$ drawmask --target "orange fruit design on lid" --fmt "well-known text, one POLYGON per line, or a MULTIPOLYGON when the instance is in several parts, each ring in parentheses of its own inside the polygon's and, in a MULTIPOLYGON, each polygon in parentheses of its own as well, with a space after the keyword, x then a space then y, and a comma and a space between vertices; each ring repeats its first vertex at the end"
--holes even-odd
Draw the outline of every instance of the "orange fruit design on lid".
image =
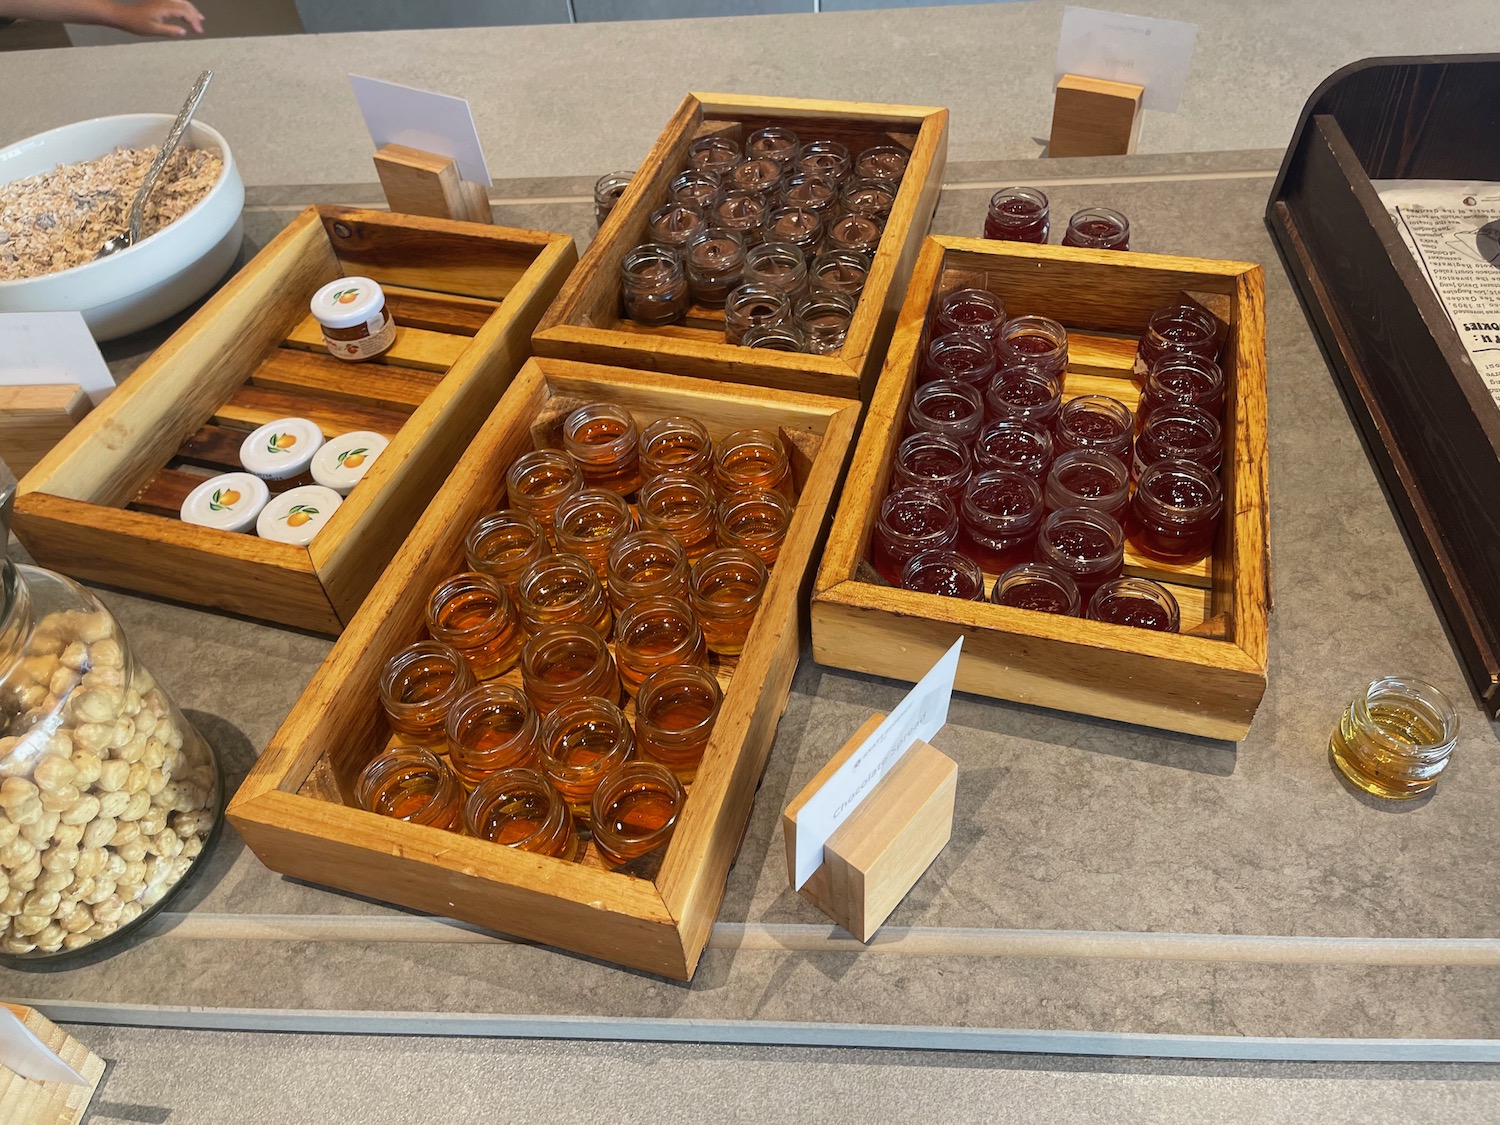
POLYGON ((292 507, 284 520, 289 527, 300 527, 310 522, 312 516, 318 514, 318 508, 299 504, 292 507))
POLYGON ((298 439, 294 433, 285 433, 273 434, 268 442, 267 451, 274 453, 285 452, 295 445, 298 439))
POLYGON ((342 467, 352 469, 364 463, 369 447, 361 447, 339 454, 338 461, 342 467))
POLYGON ((348 289, 340 290, 331 295, 331 302, 345 305, 353 302, 358 298, 360 290, 356 286, 348 289))
POLYGON ((210 510, 216 512, 231 508, 241 499, 241 494, 233 488, 227 489, 217 489, 211 496, 209 506, 210 510))

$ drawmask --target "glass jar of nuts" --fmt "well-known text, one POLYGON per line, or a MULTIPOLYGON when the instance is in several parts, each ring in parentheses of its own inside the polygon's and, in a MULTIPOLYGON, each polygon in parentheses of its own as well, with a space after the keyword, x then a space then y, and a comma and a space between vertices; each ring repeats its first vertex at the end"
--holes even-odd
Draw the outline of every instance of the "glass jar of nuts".
POLYGON ((223 781, 215 755, 130 652, 119 624, 89 591, 58 574, 4 560, 0 573, 0 960, 37 959, 77 951, 132 929, 164 904, 202 855, 221 816, 223 781))

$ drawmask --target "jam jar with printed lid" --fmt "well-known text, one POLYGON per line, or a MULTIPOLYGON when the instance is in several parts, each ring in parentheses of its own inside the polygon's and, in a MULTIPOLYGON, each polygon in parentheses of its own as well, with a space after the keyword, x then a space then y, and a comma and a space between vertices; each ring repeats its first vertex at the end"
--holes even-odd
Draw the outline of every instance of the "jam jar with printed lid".
POLYGON ((321 326, 324 342, 330 354, 345 361, 356 362, 374 359, 388 352, 396 341, 396 326, 388 311, 385 295, 378 283, 368 277, 345 277, 329 283, 317 290, 311 301, 311 312, 321 326))

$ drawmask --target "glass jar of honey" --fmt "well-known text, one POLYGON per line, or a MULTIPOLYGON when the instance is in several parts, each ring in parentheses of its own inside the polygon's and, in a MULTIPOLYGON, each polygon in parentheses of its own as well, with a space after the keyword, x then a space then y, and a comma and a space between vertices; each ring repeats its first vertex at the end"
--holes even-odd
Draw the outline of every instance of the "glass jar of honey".
POLYGON ((587 696, 597 696, 613 701, 620 697, 620 686, 615 663, 602 636, 589 625, 548 625, 527 639, 522 649, 521 670, 525 693, 540 714, 549 715, 566 701, 587 696))
POLYGON ((1085 616, 1091 620, 1162 632, 1177 632, 1180 627, 1180 608, 1175 596, 1161 584, 1143 578, 1121 577, 1101 585, 1090 599, 1085 616))
POLYGON ((636 323, 647 326, 659 326, 682 322, 690 301, 682 254, 671 245, 647 243, 627 251, 621 262, 621 295, 623 315, 636 323))
POLYGON ((555 513, 562 500, 585 487, 583 475, 573 460, 559 449, 543 449, 522 455, 511 466, 506 475, 507 495, 511 506, 531 516, 543 530, 548 542, 552 542, 555 513))
POLYGON ((434 640, 414 642, 394 654, 383 667, 378 686, 380 699, 392 729, 405 740, 441 748, 445 745, 445 723, 452 705, 474 686, 476 681, 467 661, 450 645, 434 640))
POLYGON ((955 508, 943 495, 920 488, 902 488, 890 493, 882 502, 871 540, 871 561, 876 571, 892 585, 899 585, 901 573, 907 561, 920 550, 954 548, 959 536, 959 519, 955 508))
POLYGON ((585 558, 602 581, 605 575, 608 552, 615 542, 633 530, 635 521, 629 507, 620 495, 610 490, 589 488, 570 496, 558 507, 554 521, 554 532, 559 551, 585 558))
POLYGON ((1123 402, 1105 395, 1083 395, 1070 400, 1059 409, 1054 422, 1057 452, 1059 456, 1068 450, 1089 449, 1115 456, 1126 466, 1132 462, 1133 414, 1123 402))
POLYGON ((732 432, 717 444, 714 461, 713 482, 720 496, 759 489, 771 489, 793 498, 793 481, 788 453, 780 437, 771 430, 752 428, 732 432))
POLYGON ((609 635, 612 617, 610 604, 605 595, 601 582, 587 559, 577 555, 559 552, 540 559, 523 571, 518 581, 517 602, 521 621, 527 631, 534 634, 546 626, 569 623, 590 626, 605 637, 609 635))
POLYGON ((491 775, 471 793, 464 807, 464 822, 469 834, 477 838, 532 853, 572 861, 580 854, 580 841, 572 816, 562 796, 542 772, 532 768, 509 768, 491 775))
POLYGON ((565 417, 563 427, 564 450, 577 465, 587 487, 611 490, 626 498, 635 492, 642 480, 639 459, 639 433, 633 417, 628 410, 616 404, 600 402, 587 405, 574 410, 565 417))
POLYGON ((973 455, 975 466, 980 469, 997 468, 1021 472, 1040 481, 1045 480, 1053 460, 1053 443, 1051 433, 1043 424, 1033 420, 1006 417, 987 422, 974 442, 973 455))
POLYGON ((900 585, 907 590, 966 600, 983 601, 985 597, 985 579, 979 564, 965 555, 951 550, 919 551, 908 560, 902 571, 900 585))
POLYGON ((1041 487, 1033 477, 1002 469, 983 471, 975 475, 965 490, 959 510, 960 532, 956 548, 989 572, 997 573, 1032 556, 1034 543, 1044 514, 1041 487))
POLYGON ((453 829, 461 823, 463 790, 452 770, 427 748, 398 747, 379 755, 366 766, 356 785, 356 800, 367 811, 411 823, 442 829, 453 829))
POLYGON ((1390 676, 1373 681, 1351 702, 1331 736, 1329 750, 1334 766, 1352 784, 1376 797, 1408 800, 1431 790, 1448 763, 1458 735, 1459 716, 1448 698, 1435 686, 1410 676, 1390 676))
POLYGON ((1043 499, 1046 510, 1051 511, 1071 507, 1091 508, 1120 518, 1129 501, 1130 473, 1115 455, 1087 449, 1074 449, 1054 460, 1046 482, 1043 499))
POLYGON ((634 736, 625 716, 614 702, 604 697, 584 696, 564 702, 548 714, 543 724, 541 755, 543 771, 566 802, 571 812, 585 824, 591 823, 590 802, 603 776, 634 756, 634 736))
POLYGON ((641 471, 646 478, 668 472, 687 472, 709 475, 712 469, 713 449, 709 433, 702 423, 695 419, 681 416, 669 416, 655 420, 642 431, 640 445, 641 471))
POLYGON ((997 359, 1001 365, 1022 364, 1041 369, 1061 380, 1066 370, 1068 359, 1068 342, 1066 329, 1058 322, 1041 316, 1025 315, 1011 318, 1003 325, 996 345, 997 359))
POLYGON ((534 767, 539 759, 540 718, 524 693, 509 684, 490 682, 473 688, 458 700, 449 711, 445 726, 450 763, 459 778, 470 791, 491 774, 514 767, 534 767))
POLYGON ((1049 231, 1049 202, 1047 196, 1038 189, 1017 186, 1003 188, 991 197, 983 231, 984 238, 1017 241, 1038 244, 1046 244, 1049 231))
POLYGON ((539 522, 526 512, 513 508, 490 513, 477 520, 465 538, 465 555, 470 568, 488 575, 501 585, 514 602, 516 583, 523 569, 552 550, 547 533, 539 522))
POLYGON ((1084 508, 1064 508, 1045 516, 1036 541, 1037 561, 1048 563, 1069 575, 1077 587, 1081 599, 1088 599, 1104 583, 1119 576, 1123 567, 1124 531, 1114 516, 1084 508))
POLYGON ((1049 428, 1062 406, 1062 388, 1060 378, 1052 372, 1028 365, 1009 364, 997 370, 984 392, 984 413, 988 421, 1006 420, 1035 423, 1049 428))
POLYGON ((636 700, 635 726, 637 749, 642 755, 671 769, 685 785, 694 781, 722 705, 722 690, 709 668, 693 665, 676 665, 660 668, 642 680, 636 700))
POLYGON ((958 332, 975 334, 994 345, 1007 318, 1003 301, 996 295, 979 288, 963 288, 946 293, 938 302, 934 323, 934 334, 944 334, 958 332))
POLYGON ((601 859, 611 867, 620 866, 666 846, 674 833, 686 796, 681 784, 671 770, 654 762, 634 761, 614 769, 600 782, 591 799, 591 818, 594 842, 601 859))
POLYGON ((976 333, 962 332, 950 332, 934 336, 928 343, 919 377, 920 383, 948 379, 970 384, 982 393, 987 389, 996 372, 996 367, 993 350, 989 342, 976 333))
POLYGON ((999 576, 989 598, 994 604, 1064 616, 1079 616, 1081 600, 1077 585, 1069 574, 1048 563, 1034 561, 1013 566, 999 576))
POLYGON ((768 568, 775 565, 795 513, 792 504, 779 492, 768 490, 754 490, 731 495, 718 506, 716 536, 718 546, 746 549, 757 555, 768 568))
POLYGON ((1132 545, 1144 555, 1176 562, 1188 562, 1203 558, 1212 552, 1223 505, 1222 489, 1216 474, 1198 463, 1168 458, 1146 468, 1138 479, 1131 506, 1132 545))
POLYGON ((707 651, 703 632, 691 607, 683 600, 676 598, 651 598, 632 603, 620 615, 616 631, 615 648, 619 676, 627 695, 634 697, 646 676, 660 668, 675 665, 707 665, 707 651))
POLYGON ((428 631, 435 640, 450 645, 463 656, 477 679, 486 680, 501 675, 515 664, 524 638, 521 622, 514 604, 501 586, 488 575, 476 571, 457 574, 440 582, 429 597, 426 619, 428 631))
POLYGON ((644 529, 669 534, 681 544, 691 561, 713 548, 715 540, 716 497, 714 488, 707 478, 697 473, 671 472, 650 478, 641 488, 638 503, 640 521, 644 529))
POLYGON ((1064 246, 1111 250, 1129 250, 1129 221, 1121 212, 1106 208, 1086 208, 1073 214, 1062 242, 1064 246))
POLYGON ((944 434, 964 443, 970 442, 978 433, 984 420, 984 407, 979 393, 971 384, 950 380, 937 380, 919 385, 914 390, 907 414, 908 427, 912 431, 944 434))
POLYGON ((607 583, 609 599, 617 615, 634 601, 657 596, 687 597, 688 593, 690 568, 685 551, 675 539, 662 532, 638 531, 625 536, 612 547, 607 562, 607 583))
POLYGON ((768 573, 764 563, 752 552, 736 548, 719 548, 702 557, 693 567, 690 579, 691 606, 697 617, 709 650, 719 655, 736 656, 742 651, 768 583, 768 573))

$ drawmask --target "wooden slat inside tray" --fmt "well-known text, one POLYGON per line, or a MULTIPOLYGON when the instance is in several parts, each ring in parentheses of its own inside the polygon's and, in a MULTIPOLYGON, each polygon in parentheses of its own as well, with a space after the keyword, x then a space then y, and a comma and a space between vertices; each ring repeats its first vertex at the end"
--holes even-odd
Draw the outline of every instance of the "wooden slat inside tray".
POLYGON ((295 416, 308 418, 318 426, 326 439, 354 430, 373 430, 388 438, 394 437, 408 417, 409 412, 353 403, 310 393, 293 393, 245 385, 234 392, 227 401, 215 411, 212 420, 221 425, 251 429, 280 418, 295 416))
POLYGON ((170 465, 196 466, 216 473, 242 470, 239 453, 246 431, 238 428, 231 428, 209 424, 204 426, 185 441, 170 465))
POLYGON ((387 285, 383 287, 390 314, 398 326, 472 337, 483 327, 500 303, 477 298, 466 297, 387 285))
POLYGON ((417 409, 443 378, 443 373, 404 367, 349 363, 329 355, 289 348, 277 348, 250 375, 249 383, 258 387, 289 392, 315 392, 325 397, 407 412, 417 409))
POLYGON ((128 507, 135 510, 172 518, 179 518, 181 506, 188 494, 208 477, 215 474, 207 472, 196 473, 185 470, 168 468, 160 471, 144 486, 128 507))
MULTIPOLYGON (((365 362, 371 364, 413 368, 444 372, 455 363, 469 344, 469 337, 415 328, 398 326, 395 343, 384 355, 365 362)), ((285 341, 287 347, 327 354, 321 328, 310 313, 294 328, 285 341)))

